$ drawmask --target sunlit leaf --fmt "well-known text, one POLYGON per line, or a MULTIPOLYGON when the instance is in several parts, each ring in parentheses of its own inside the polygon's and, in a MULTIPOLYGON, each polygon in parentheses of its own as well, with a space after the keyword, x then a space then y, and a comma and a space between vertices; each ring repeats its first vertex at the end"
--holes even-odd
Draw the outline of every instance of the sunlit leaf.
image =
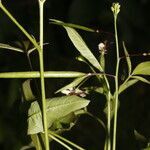
POLYGON ((92 29, 87 27, 75 24, 69 23, 65 23, 59 20, 54 19, 50 19, 50 21, 53 21, 49 23, 58 25, 63 26, 64 26, 77 29, 83 30, 91 32, 95 32, 96 31, 92 29))
POLYGON ((132 79, 130 80, 125 83, 121 85, 120 84, 119 91, 118 93, 120 94, 121 93, 129 87, 133 85, 138 82, 138 79, 132 79))
POLYGON ((22 85, 23 93, 25 100, 29 101, 34 100, 35 100, 35 97, 32 91, 31 86, 31 80, 29 79, 25 81, 22 85))
POLYGON ((66 30, 70 39, 76 48, 81 54, 81 55, 87 59, 93 66, 101 71, 103 71, 103 70, 99 63, 88 47, 82 38, 75 29, 69 27, 65 27, 64 25, 64 27, 66 30))
POLYGON ((132 70, 132 67, 130 57, 127 50, 124 42, 123 43, 123 47, 126 59, 126 60, 128 67, 128 75, 130 75, 132 70))
POLYGON ((37 101, 33 101, 35 102, 32 102, 28 112, 28 134, 36 134, 44 131, 43 130, 42 116, 39 105, 37 101))
POLYGON ((16 47, 11 46, 7 44, 0 43, 0 48, 2 49, 6 49, 18 52, 24 53, 25 52, 21 49, 16 47))
MULTIPOLYGON (((47 117, 48 127, 51 127, 54 122, 59 119, 62 118, 75 111, 85 107, 89 104, 90 101, 80 97, 72 95, 73 96, 68 96, 58 97, 50 99, 48 99, 47 104, 47 117)), ((37 102, 37 101, 33 102, 32 103, 28 113, 28 134, 35 134, 41 132, 43 132, 42 116, 41 113, 39 106, 37 102)))
POLYGON ((88 77, 86 76, 82 76, 84 77, 75 78, 77 79, 73 80, 73 82, 69 83, 69 84, 62 88, 55 92, 57 93, 68 89, 73 88, 77 86, 86 78, 88 77))
POLYGON ((145 61, 147 62, 143 62, 138 65, 137 65, 132 74, 133 75, 150 75, 150 61, 145 61))
POLYGON ((150 81, 149 81, 146 79, 140 76, 133 76, 130 78, 138 79, 138 80, 148 84, 150 84, 150 81))
MULTIPOLYGON (((65 28, 70 39, 76 48, 81 54, 81 55, 87 59, 92 65, 101 71, 103 71, 103 70, 99 63, 88 47, 82 38, 75 29, 71 28, 72 27, 62 26, 65 28)), ((58 23, 61 21, 55 21, 58 23)))

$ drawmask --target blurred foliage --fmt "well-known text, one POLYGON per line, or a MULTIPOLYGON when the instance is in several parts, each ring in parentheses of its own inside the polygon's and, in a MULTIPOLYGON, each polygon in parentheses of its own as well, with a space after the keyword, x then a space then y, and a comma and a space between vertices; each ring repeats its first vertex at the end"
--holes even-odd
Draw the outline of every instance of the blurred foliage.
MULTIPOLYGON (((114 1, 86 0, 47 0, 45 7, 45 41, 50 44, 45 46, 45 54, 44 58, 45 62, 45 70, 62 70, 89 71, 84 64, 77 62, 74 57, 78 55, 66 34, 62 28, 49 24, 49 18, 58 19, 63 21, 82 25, 99 30, 99 33, 91 33, 81 32, 83 37, 95 54, 98 54, 98 50, 97 45, 101 42, 107 40, 108 46, 107 59, 110 59, 110 64, 108 64, 107 72, 113 73, 114 55, 113 18, 110 9, 111 3, 114 1)), ((130 91, 126 91, 120 98, 120 104, 118 124, 117 141, 118 150, 137 150, 146 147, 147 141, 145 142, 136 140, 134 133, 135 129, 149 140, 150 136, 150 115, 149 86, 138 82, 138 85, 130 88, 130 91)), ((24 80, 14 79, 0 79, 0 150, 18 150, 21 146, 25 145, 29 142, 26 129, 27 124, 26 119, 28 105, 21 100, 21 84, 24 80)), ((150 1, 146 0, 133 0, 131 1, 120 1, 121 7, 121 12, 119 16, 119 30, 120 42, 124 40, 128 49, 130 54, 136 54, 145 52, 149 52, 150 46, 149 42, 150 32, 150 17, 149 13, 150 5, 150 1)), ((64 135, 87 149, 92 150, 102 149, 105 135, 103 128, 99 127, 96 121, 89 117, 83 116, 72 130, 64 134, 64 135)), ((39 28, 38 19, 38 0, 14 0, 12 1, 3 1, 4 4, 17 19, 27 30, 31 34, 38 39, 39 28)), ((27 58, 24 54, 20 54, 4 50, 0 50, 0 72, 15 71, 23 71, 30 70, 27 58)), ((13 44, 17 41, 25 40, 25 38, 21 32, 15 26, 0 10, 0 42, 3 43, 13 44)), ((104 107, 104 99, 98 94, 94 93, 89 95, 89 99, 92 99, 89 109, 92 113, 105 119, 102 111, 104 107)), ((55 91, 65 84, 69 82, 69 80, 55 79, 46 79, 46 93, 47 97, 53 97, 55 91)), ((38 70, 37 54, 33 53, 31 56, 34 70, 38 70)), ((132 61, 135 66, 138 62, 142 60, 144 61, 149 59, 149 57, 133 57, 132 61)), ((63 149, 53 141, 54 150, 63 149)), ((90 81, 95 83, 95 80, 90 81)))

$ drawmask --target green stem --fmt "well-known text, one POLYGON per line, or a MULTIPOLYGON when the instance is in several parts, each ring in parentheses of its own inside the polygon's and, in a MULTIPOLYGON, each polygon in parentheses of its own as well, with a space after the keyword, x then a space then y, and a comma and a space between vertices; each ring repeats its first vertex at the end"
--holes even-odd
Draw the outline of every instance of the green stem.
POLYGON ((99 124, 100 122, 100 126, 101 124, 106 131, 106 127, 103 121, 89 112, 84 113, 98 121, 99 124))
MULTIPOLYGON (((81 72, 63 71, 45 71, 44 74, 44 78, 75 78, 84 76, 89 75, 81 72)), ((0 73, 0 78, 40 78, 40 72, 38 71, 33 71, 31 72, 6 72, 0 73)))
MULTIPOLYGON (((105 74, 103 75, 104 77, 104 81, 107 87, 107 93, 105 94, 107 101, 107 109, 108 107, 107 112, 107 133, 105 143, 105 147, 106 145, 105 149, 110 150, 111 150, 111 104, 110 106, 111 100, 111 95, 109 82, 105 74)), ((101 81, 99 78, 100 82, 101 82, 101 81)))
POLYGON ((50 149, 49 146, 48 128, 47 121, 47 114, 46 109, 47 111, 46 103, 45 88, 44 73, 44 67, 43 52, 43 12, 44 2, 46 1, 43 1, 39 0, 39 4, 40 18, 40 44, 41 50, 37 52, 39 52, 40 69, 40 74, 41 88, 42 104, 42 114, 44 129, 45 145, 45 149, 48 150, 50 149))
POLYGON ((114 22, 115 36, 116 48, 116 52, 117 60, 116 67, 115 82, 115 108, 114 117, 114 121, 113 136, 113 150, 116 150, 116 136, 117 124, 117 120, 118 106, 118 94, 119 96, 118 89, 119 91, 118 84, 118 79, 119 65, 120 61, 119 54, 118 37, 117 28, 117 21, 116 23, 117 19, 117 15, 114 15, 114 22))
POLYGON ((108 102, 107 106, 108 105, 107 115, 108 113, 107 118, 107 150, 111 150, 111 134, 110 136, 111 128, 111 114, 110 101, 110 90, 108 93, 107 104, 108 102))
POLYGON ((71 145, 79 150, 85 150, 85 149, 72 142, 61 136, 49 130, 49 134, 50 134, 58 138, 67 143, 71 145))
POLYGON ((74 150, 71 148, 67 145, 54 136, 50 134, 49 135, 50 139, 51 138, 63 146, 68 150, 74 150))
POLYGON ((32 37, 19 23, 11 14, 3 5, 1 1, 0 2, 0 7, 4 12, 10 19, 11 21, 12 19, 12 21, 24 34, 32 43, 36 48, 36 49, 40 50, 40 47, 37 43, 33 37, 32 39, 32 37))
MULTIPOLYGON (((75 78, 84 76, 89 75, 81 72, 64 71, 66 72, 62 71, 45 71, 44 74, 44 78, 75 78)), ((39 78, 40 76, 40 72, 38 71, 34 71, 30 72, 8 72, 0 73, 0 78, 39 78)))

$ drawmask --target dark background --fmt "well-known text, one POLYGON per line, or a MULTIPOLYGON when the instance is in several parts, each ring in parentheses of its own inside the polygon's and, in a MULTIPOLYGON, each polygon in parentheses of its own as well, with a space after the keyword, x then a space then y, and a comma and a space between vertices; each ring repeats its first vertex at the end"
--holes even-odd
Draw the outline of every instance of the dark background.
MULTIPOLYGON (((46 45, 44 50, 45 70, 63 70, 88 71, 87 67, 83 64, 74 60, 78 53, 72 45, 67 36, 63 28, 49 24, 49 19, 53 18, 67 22, 78 24, 100 30, 99 34, 95 33, 80 32, 81 34, 92 50, 94 54, 98 54, 97 45, 101 42, 107 40, 107 57, 109 62, 107 66, 107 73, 114 73, 115 58, 113 21, 113 17, 110 8, 113 1, 109 0, 47 0, 45 7, 44 41, 50 44, 46 45)), ((136 86, 132 87, 121 95, 120 100, 120 106, 118 118, 117 145, 117 150, 139 150, 146 147, 146 142, 136 140, 134 134, 134 128, 148 139, 150 138, 150 117, 149 86, 143 83, 139 82, 136 86)), ((26 129, 27 125, 26 120, 27 111, 25 102, 21 101, 21 83, 25 80, 19 79, 0 79, 0 150, 18 150, 21 146, 26 145, 29 141, 29 137, 26 136, 26 129)), ((125 41, 130 54, 138 54, 146 52, 149 52, 150 46, 149 42, 150 32, 150 17, 149 13, 150 7, 150 1, 146 0, 132 0, 128 1, 120 1, 121 9, 118 20, 118 25, 121 56, 123 56, 121 42, 125 41)), ((65 136, 88 150, 99 150, 103 149, 104 140, 105 136, 103 128, 99 126, 95 120, 86 116, 82 116, 76 126, 69 133, 65 133, 65 136)), ((3 3, 28 32, 38 39, 39 28, 38 11, 38 0, 15 0, 11 1, 3 1, 3 3)), ((30 70, 27 58, 25 54, 4 50, 0 50, 0 72, 15 71, 25 71, 30 70)), ((8 43, 13 45, 15 41, 21 41, 26 39, 16 26, 12 23, 4 13, 0 9, 0 43, 8 43)), ((91 103, 89 109, 92 113, 100 117, 105 114, 100 114, 104 106, 103 101, 103 97, 95 93, 88 96, 91 100, 91 103)), ((65 84, 69 82, 69 80, 56 79, 46 80, 46 93, 47 97, 53 97, 55 91, 65 84)), ((37 54, 33 53, 31 56, 34 70, 38 70, 38 63, 37 54)), ((149 60, 149 57, 140 57, 132 57, 133 66, 142 61, 149 60)), ((53 149, 64 149, 53 142, 53 149)), ((121 69, 122 72, 127 71, 121 69)), ((124 62, 122 65, 125 66, 124 62)))

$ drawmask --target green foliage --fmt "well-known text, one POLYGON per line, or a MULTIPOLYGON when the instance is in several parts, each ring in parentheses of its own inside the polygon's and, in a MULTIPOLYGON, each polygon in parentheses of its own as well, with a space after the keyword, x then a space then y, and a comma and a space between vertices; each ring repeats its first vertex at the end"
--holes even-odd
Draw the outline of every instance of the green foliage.
MULTIPOLYGON (((49 99, 47 101, 47 116, 48 128, 50 128, 54 122, 61 118, 61 119, 69 114, 87 106, 89 103, 89 101, 83 98, 82 98, 75 96, 62 96, 64 97, 60 97, 49 99)), ((39 105, 38 105, 37 101, 33 102, 32 103, 28 113, 28 134, 36 134, 42 132, 43 132, 42 116, 39 105)))
MULTIPOLYGON (((102 49, 102 51, 99 55, 99 62, 93 54, 83 39, 80 35, 75 29, 86 30, 84 31, 95 32, 93 29, 70 23, 65 23, 61 21, 53 19, 50 19, 52 24, 58 25, 64 27, 71 41, 80 54, 81 56, 77 59, 84 62, 90 67, 92 72, 88 73, 79 72, 71 71, 44 71, 43 48, 43 8, 45 0, 39 0, 40 20, 40 43, 26 31, 11 14, 3 5, 0 0, 0 7, 3 11, 22 32, 29 40, 33 45, 30 50, 28 42, 23 42, 25 50, 21 48, 17 48, 9 45, 0 43, 0 48, 14 51, 19 52, 26 52, 28 57, 32 51, 36 50, 38 51, 40 71, 22 72, 8 72, 0 73, 0 78, 40 78, 41 99, 35 97, 31 88, 31 79, 26 80, 22 85, 23 92, 25 100, 32 102, 30 107, 28 111, 28 133, 31 137, 33 144, 37 150, 42 150, 44 149, 49 150, 49 142, 54 140, 61 144, 66 148, 71 149, 66 143, 70 144, 80 150, 84 149, 78 146, 70 141, 63 138, 64 137, 59 136, 62 132, 70 130, 75 124, 77 120, 80 115, 85 113, 91 116, 100 122, 104 127, 106 132, 105 149, 109 150, 111 149, 116 150, 116 143, 117 117, 118 111, 120 104, 119 99, 119 95, 124 91, 139 81, 150 84, 149 80, 143 76, 150 76, 150 61, 143 62, 137 65, 132 72, 132 65, 130 56, 123 41, 123 47, 127 65, 128 69, 128 75, 124 82, 119 86, 119 67, 121 66, 119 52, 119 47, 117 29, 117 16, 120 11, 120 7, 119 3, 113 3, 111 9, 113 13, 114 17, 115 40, 116 44, 116 62, 115 75, 110 75, 105 72, 107 66, 105 64, 105 49, 102 49), (45 93, 45 78, 75 78, 72 82, 67 85, 56 91, 56 93, 71 89, 76 89, 87 80, 91 76, 96 76, 98 85, 95 89, 93 84, 88 87, 84 87, 89 93, 93 91, 104 95, 106 99, 106 104, 104 110, 103 110, 106 115, 107 121, 107 125, 99 118, 92 115, 86 108, 89 104, 90 100, 73 95, 63 96, 51 98, 46 98, 45 93), (113 144, 111 144, 111 121, 114 116, 113 140, 113 144), (115 81, 115 85, 111 86, 108 79, 108 76, 112 76, 115 81), (115 91, 112 95, 111 91, 115 91)), ((149 148, 145 149, 148 150, 149 148)))
POLYGON ((62 21, 54 19, 50 19, 51 22, 49 23, 61 26, 73 28, 82 30, 90 32, 94 32, 96 31, 90 28, 87 28, 87 27, 75 24, 69 23, 65 23, 62 21))
POLYGON ((139 81, 136 79, 132 79, 128 81, 121 85, 120 85, 119 89, 119 93, 121 93, 128 88, 133 85, 137 82, 139 81))
POLYGON ((150 84, 150 81, 149 81, 146 79, 140 76, 132 76, 131 78, 137 79, 142 82, 149 84, 150 84))
POLYGON ((83 79, 84 81, 87 77, 88 76, 84 76, 82 77, 76 78, 74 81, 62 88, 56 91, 56 93, 61 92, 68 89, 73 88, 74 88, 80 84, 82 81, 83 83, 83 79))
POLYGON ((145 61, 147 62, 143 62, 136 66, 137 67, 133 70, 132 75, 150 75, 150 61, 145 61))
POLYGON ((131 62, 130 57, 127 50, 125 46, 125 43, 123 41, 123 47, 126 59, 126 60, 128 67, 128 75, 130 75, 132 70, 132 66, 131 62))
MULTIPOLYGON (((101 71, 103 71, 102 68, 97 60, 88 47, 82 38, 76 30, 72 28, 67 26, 62 26, 65 28, 70 39, 76 48, 81 54, 81 55, 87 59, 94 67, 101 71)), ((57 24, 59 24, 59 21, 57 21, 57 24)))
POLYGON ((22 49, 15 47, 11 46, 7 44, 0 43, 0 49, 5 49, 14 51, 23 53, 24 51, 22 49))
POLYGON ((30 101, 35 100, 35 97, 32 91, 31 86, 31 80, 29 79, 27 80, 22 84, 22 88, 24 97, 25 100, 30 101))

